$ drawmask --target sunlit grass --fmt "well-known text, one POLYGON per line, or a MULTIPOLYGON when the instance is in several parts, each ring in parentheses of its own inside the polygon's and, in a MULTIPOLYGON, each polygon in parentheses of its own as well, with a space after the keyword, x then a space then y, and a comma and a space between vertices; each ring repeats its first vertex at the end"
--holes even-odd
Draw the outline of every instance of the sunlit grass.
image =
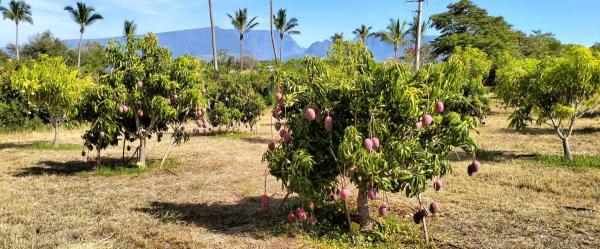
POLYGON ((31 148, 35 150, 77 150, 81 149, 81 145, 62 143, 56 146, 51 142, 47 142, 43 141, 45 142, 38 142, 31 144, 31 148))
POLYGON ((581 167, 596 168, 600 168, 600 157, 596 156, 573 156, 573 160, 567 160, 562 157, 564 156, 552 155, 539 155, 537 158, 538 162, 544 165, 556 167, 581 167))

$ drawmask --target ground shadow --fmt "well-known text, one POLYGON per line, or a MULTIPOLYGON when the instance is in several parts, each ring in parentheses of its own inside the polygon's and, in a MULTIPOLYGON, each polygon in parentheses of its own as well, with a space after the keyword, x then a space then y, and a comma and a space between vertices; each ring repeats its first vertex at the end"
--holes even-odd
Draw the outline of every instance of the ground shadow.
POLYGON ((16 143, 12 142, 6 143, 0 143, 0 150, 11 149, 31 149, 34 144, 41 143, 46 142, 44 141, 28 141, 30 142, 22 143, 16 143))
POLYGON ((250 143, 261 144, 265 144, 265 145, 272 140, 267 138, 261 137, 250 137, 246 138, 241 138, 241 140, 250 143))
MULTIPOLYGON (((271 211, 267 214, 262 213, 261 206, 260 197, 247 197, 235 203, 227 203, 217 202, 208 204, 206 203, 184 203, 162 202, 153 202, 147 207, 141 208, 137 208, 136 211, 146 213, 164 222, 168 222, 193 224, 216 233, 241 235, 255 238, 256 239, 263 239, 269 234, 276 223, 282 223, 285 216, 283 211, 277 214, 277 209, 281 203, 282 199, 270 199, 271 211)), ((286 204, 298 202, 297 198, 289 198, 286 204)))
MULTIPOLYGON (((518 159, 534 159, 538 157, 538 154, 531 154, 519 153, 511 151, 505 151, 487 150, 483 149, 477 151, 477 160, 484 162, 502 162, 507 160, 518 159)), ((461 151, 459 152, 453 152, 448 155, 448 160, 453 161, 462 161, 471 159, 471 155, 465 152, 461 151)))
MULTIPOLYGON (((76 160, 64 162, 60 161, 40 161, 36 165, 26 168, 21 171, 14 174, 13 176, 18 177, 36 176, 43 175, 50 175, 71 176, 79 173, 92 171, 97 168, 95 162, 86 162, 84 158, 80 160, 76 160)), ((121 165, 124 162, 120 159, 106 158, 102 158, 102 166, 121 165)))

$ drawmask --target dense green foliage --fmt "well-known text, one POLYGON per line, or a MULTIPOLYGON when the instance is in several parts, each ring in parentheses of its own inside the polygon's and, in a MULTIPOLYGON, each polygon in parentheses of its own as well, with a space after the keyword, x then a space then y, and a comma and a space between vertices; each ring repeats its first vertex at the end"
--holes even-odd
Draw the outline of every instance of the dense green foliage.
POLYGON ((533 120, 539 125, 546 124, 554 129, 563 142, 564 157, 568 159, 572 158, 568 142, 573 130, 574 123, 588 111, 596 110, 600 104, 600 59, 592 54, 592 50, 582 47, 575 46, 567 49, 558 57, 545 57, 541 59, 517 59, 506 56, 498 71, 498 79, 497 92, 499 97, 507 107, 514 108, 514 112, 510 117, 510 127, 521 129, 526 128, 529 122, 533 120))
POLYGON ((63 57, 56 57, 52 58, 42 55, 38 60, 29 62, 24 65, 11 76, 13 87, 20 90, 25 98, 34 105, 42 107, 49 113, 50 121, 55 130, 54 144, 58 145, 60 141, 59 130, 63 123, 76 113, 75 107, 84 92, 94 84, 88 77, 82 78, 78 78, 78 71, 70 68, 65 64, 63 57))
POLYGON ((48 114, 43 110, 45 109, 30 105, 26 98, 23 96, 22 92, 17 89, 11 84, 11 80, 10 78, 15 71, 16 64, 9 62, 0 62, 0 127, 3 130, 12 130, 33 129, 38 127, 48 120, 48 114))
POLYGON ((209 116, 210 124, 215 127, 219 127, 224 126, 227 131, 237 126, 242 125, 249 126, 251 131, 265 109, 267 103, 270 103, 272 85, 267 82, 271 82, 265 74, 255 73, 244 73, 242 74, 236 74, 226 75, 210 84, 208 88, 209 108, 210 106, 209 116))
POLYGON ((496 56, 505 51, 518 52, 518 46, 517 44, 520 33, 513 31, 511 25, 506 22, 503 17, 490 16, 485 9, 480 8, 468 0, 462 0, 448 5, 447 12, 442 13, 431 16, 432 27, 440 31, 441 35, 432 42, 433 49, 432 53, 436 56, 450 56, 456 47, 465 47, 469 46, 480 49, 490 56, 496 56))
POLYGON ((101 76, 101 84, 97 86, 88 93, 82 107, 83 116, 93 125, 84 135, 85 144, 90 150, 95 148, 98 152, 107 146, 117 144, 119 139, 138 140, 140 144, 137 151, 139 158, 138 163, 139 167, 145 167, 146 145, 146 140, 154 134, 160 139, 170 126, 173 130, 173 144, 186 140, 188 134, 182 126, 187 119, 201 118, 207 103, 202 93, 204 86, 201 75, 203 63, 196 59, 188 56, 181 57, 171 60, 171 54, 169 50, 159 46, 156 36, 150 34, 142 38, 128 36, 125 45, 112 41, 107 48, 108 61, 112 68, 110 72, 101 76))
POLYGON ((338 42, 326 61, 309 57, 305 58, 303 70, 296 72, 277 72, 277 89, 286 96, 275 109, 274 117, 286 121, 280 131, 282 140, 274 149, 266 152, 263 157, 269 164, 270 173, 282 182, 283 187, 315 203, 323 203, 336 187, 344 188, 349 184, 355 184, 360 192, 358 197, 359 221, 362 227, 369 223, 366 195, 369 189, 394 193, 404 191, 408 197, 417 197, 429 186, 428 181, 442 176, 451 171, 451 166, 445 159, 455 146, 473 154, 476 146, 468 135, 476 126, 476 118, 460 109, 451 109, 455 106, 469 106, 470 97, 465 98, 463 87, 468 83, 461 81, 471 70, 457 59, 443 66, 430 67, 414 75, 398 65, 376 64, 371 55, 361 43, 338 42), (433 109, 437 101, 456 103, 442 112, 437 112, 433 109), (372 138, 378 138, 380 146, 370 150, 363 147, 363 143, 372 138), (425 115, 432 115, 433 122, 430 126, 416 127, 425 115), (326 124, 330 119, 333 127, 327 128, 326 124), (314 111, 314 120, 307 114, 314 111))

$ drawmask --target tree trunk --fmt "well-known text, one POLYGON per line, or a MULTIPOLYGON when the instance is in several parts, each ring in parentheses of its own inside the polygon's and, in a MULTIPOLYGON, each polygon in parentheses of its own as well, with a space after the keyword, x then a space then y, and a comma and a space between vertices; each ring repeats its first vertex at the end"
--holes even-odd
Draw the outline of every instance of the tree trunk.
MULTIPOLYGON (((276 64, 277 62, 277 57, 275 41, 273 25, 273 2, 274 1, 270 0, 270 32, 272 44, 273 51, 274 55, 274 60, 276 64)), ((281 57, 281 54, 280 55, 281 57)))
POLYGON ((146 150, 145 152, 146 146, 146 136, 142 135, 138 137, 140 141, 139 156, 138 167, 143 168, 147 167, 146 166, 146 150))
POLYGON ((16 24, 16 51, 17 61, 21 60, 20 59, 20 54, 19 41, 18 37, 19 39, 19 30, 18 21, 16 24))
POLYGON ((53 144, 55 148, 59 146, 60 142, 60 122, 56 121, 55 120, 53 124, 54 128, 54 137, 53 144))
POLYGON ((96 165, 99 166, 101 165, 101 151, 100 147, 95 148, 97 149, 96 165))
POLYGON ((78 68, 80 67, 81 57, 82 44, 82 40, 83 32, 80 32, 80 38, 78 52, 78 68))
POLYGON ((562 139, 563 151, 564 155, 564 159, 570 160, 574 160, 573 159, 570 149, 569 141, 569 137, 564 137, 566 138, 560 138, 562 139))
POLYGON ((415 55, 414 70, 417 71, 420 69, 420 56, 421 58, 420 51, 421 46, 422 28, 422 10, 423 0, 418 0, 417 23, 418 21, 417 28, 417 34, 415 46, 415 55))
POLYGON ((211 26, 212 44, 213 62, 215 71, 216 70, 218 70, 217 54, 216 41, 216 35, 215 30, 213 13, 212 9, 212 0, 208 0, 209 6, 209 10, 211 26))
POLYGON ((122 154, 122 158, 123 162, 125 158, 125 151, 126 147, 127 139, 126 140, 124 135, 123 139, 123 143, 122 154))
POLYGON ((279 56, 280 58, 280 62, 283 63, 283 41, 284 37, 282 35, 280 38, 280 52, 279 56))
POLYGON ((396 45, 394 45, 394 62, 397 63, 397 54, 398 46, 396 45))
POLYGON ((243 39, 240 39, 240 71, 243 71, 243 39))
POLYGON ((357 206, 359 222, 361 230, 371 230, 372 228, 372 224, 369 211, 368 202, 367 192, 362 190, 360 190, 357 199, 357 206))

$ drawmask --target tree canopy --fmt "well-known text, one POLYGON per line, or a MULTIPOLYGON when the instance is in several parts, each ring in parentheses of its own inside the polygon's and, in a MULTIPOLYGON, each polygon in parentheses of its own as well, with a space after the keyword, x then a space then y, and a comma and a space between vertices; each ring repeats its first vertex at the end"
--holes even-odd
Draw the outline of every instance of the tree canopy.
POLYGON ((505 21, 503 17, 499 16, 490 16, 486 10, 479 7, 469 0, 461 0, 447 6, 447 11, 442 13, 431 16, 431 26, 439 31, 442 34, 432 42, 433 50, 433 55, 445 57, 453 53, 456 47, 464 47, 469 46, 480 49, 489 55, 494 57, 499 55, 502 51, 509 51, 516 52, 518 47, 518 39, 523 34, 512 30, 512 26, 505 21))
POLYGON ((510 128, 523 129, 527 127, 529 122, 534 121, 540 125, 544 124, 553 128, 563 142, 564 157, 568 159, 572 158, 568 142, 573 130, 574 124, 578 118, 582 117, 586 112, 597 109, 600 104, 600 59, 592 54, 590 49, 579 46, 573 46, 566 49, 560 56, 554 57, 516 59, 511 57, 503 58, 498 71, 498 84, 496 90, 498 95, 506 106, 514 108, 514 112, 510 117, 510 128))
POLYGON ((38 60, 32 61, 22 67, 12 75, 11 80, 15 87, 23 92, 27 99, 35 105, 44 107, 49 113, 51 122, 55 129, 55 135, 54 144, 58 145, 60 141, 59 131, 60 127, 64 121, 74 114, 73 110, 85 90, 92 86, 93 84, 90 78, 78 78, 78 70, 70 68, 64 63, 64 59, 60 57, 49 57, 46 55, 41 55, 38 60))

